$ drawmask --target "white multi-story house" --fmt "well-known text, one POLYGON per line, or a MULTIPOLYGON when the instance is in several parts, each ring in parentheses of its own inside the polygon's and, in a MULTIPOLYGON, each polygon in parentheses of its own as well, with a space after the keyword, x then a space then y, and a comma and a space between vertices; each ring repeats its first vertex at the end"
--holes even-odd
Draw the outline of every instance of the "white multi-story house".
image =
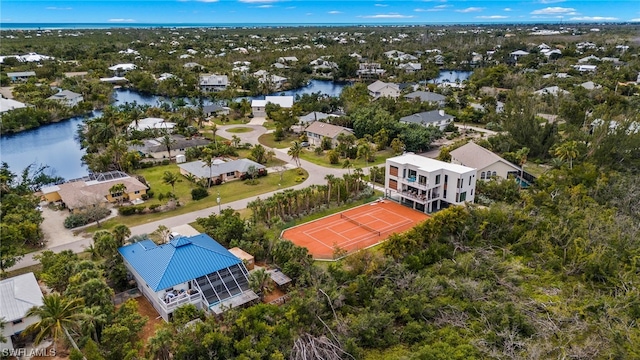
POLYGON ((200 89, 205 92, 216 92, 226 90, 229 84, 227 75, 219 75, 214 74, 210 75, 204 75, 200 76, 200 89))
POLYGON ((476 182, 476 169, 460 165, 448 163, 428 158, 411 153, 407 153, 386 160, 385 171, 386 175, 385 184, 385 196, 402 204, 427 213, 431 213, 452 205, 458 205, 474 201, 476 182))
POLYGON ((398 98, 400 94, 400 90, 398 84, 392 83, 386 83, 379 80, 367 86, 370 95, 375 99, 382 97, 398 98))

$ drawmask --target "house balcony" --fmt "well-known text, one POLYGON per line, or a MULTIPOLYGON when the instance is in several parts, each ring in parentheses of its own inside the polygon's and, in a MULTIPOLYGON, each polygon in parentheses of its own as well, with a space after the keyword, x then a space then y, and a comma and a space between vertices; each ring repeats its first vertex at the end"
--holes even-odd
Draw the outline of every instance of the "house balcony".
POLYGON ((422 189, 428 189, 428 184, 427 182, 423 183, 418 182, 415 177, 408 177, 402 179, 402 183, 403 183, 412 187, 414 187, 422 189))
POLYGON ((166 313, 170 313, 179 307, 186 304, 193 304, 197 306, 203 301, 201 293, 197 292, 193 294, 189 294, 185 293, 179 294, 167 301, 159 300, 160 305, 166 313))

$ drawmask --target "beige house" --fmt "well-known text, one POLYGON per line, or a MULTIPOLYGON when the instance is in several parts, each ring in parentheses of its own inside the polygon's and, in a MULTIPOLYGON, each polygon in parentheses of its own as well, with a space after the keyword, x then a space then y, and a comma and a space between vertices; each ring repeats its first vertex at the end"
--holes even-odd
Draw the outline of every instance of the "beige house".
POLYGON ((477 178, 481 180, 488 180, 493 177, 497 177, 505 179, 511 177, 518 177, 520 173, 520 168, 516 165, 504 159, 492 152, 480 146, 473 142, 471 142, 450 152, 452 163, 471 167, 477 169, 477 178))
POLYGON ((379 80, 367 86, 370 95, 375 99, 382 97, 398 98, 400 95, 400 89, 398 84, 390 83, 386 83, 379 80))
POLYGON ((141 198, 146 192, 148 188, 145 184, 123 172, 117 171, 112 172, 92 174, 86 177, 69 181, 63 184, 45 187, 41 188, 43 200, 50 202, 62 202, 70 210, 78 210, 86 207, 106 204, 124 200, 133 201, 141 198), (115 193, 112 193, 110 189, 119 184, 124 185, 124 191, 115 193))
POLYGON ((318 121, 314 121, 305 129, 308 139, 309 143, 313 145, 321 145, 323 138, 327 137, 331 139, 334 146, 338 144, 337 137, 342 133, 348 134, 352 134, 352 130, 347 128, 318 121))

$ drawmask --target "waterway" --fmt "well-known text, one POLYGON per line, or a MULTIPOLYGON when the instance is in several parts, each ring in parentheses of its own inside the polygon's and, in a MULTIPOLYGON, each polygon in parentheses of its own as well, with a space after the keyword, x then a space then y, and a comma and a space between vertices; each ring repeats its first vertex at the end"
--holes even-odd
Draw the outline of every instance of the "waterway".
MULTIPOLYGON (((0 139, 0 161, 6 162, 13 173, 19 173, 30 164, 41 165, 48 165, 48 174, 68 179, 79 178, 88 174, 87 166, 83 165, 81 159, 85 152, 77 138, 77 129, 88 119, 101 116, 101 111, 95 111, 85 116, 76 117, 56 123, 45 125, 32 130, 3 136, 0 139)), ((338 96, 342 90, 349 83, 339 83, 330 81, 312 80, 307 86, 273 94, 278 95, 284 94, 293 96, 320 92, 332 96, 338 96)), ((171 102, 171 99, 159 96, 142 94, 128 89, 115 89, 114 94, 114 101, 113 105, 118 106, 122 104, 136 102, 137 104, 155 106, 163 102, 171 102)), ((263 99, 265 97, 255 97, 263 99)))
MULTIPOLYGON (((31 164, 48 166, 50 175, 60 176, 66 179, 72 179, 85 176, 88 172, 87 166, 83 165, 81 159, 85 152, 77 138, 77 129, 85 120, 96 117, 101 116, 101 111, 95 111, 85 116, 76 117, 56 123, 47 125, 31 130, 0 137, 0 161, 6 162, 14 173, 19 173, 26 167, 31 164)), ((323 80, 312 80, 307 86, 291 90, 276 93, 271 95, 288 95, 292 96, 315 93, 325 94, 331 96, 339 96, 343 88, 350 84, 323 80)), ((155 106, 163 102, 171 102, 171 99, 159 96, 141 94, 135 91, 127 89, 116 89, 114 93, 114 105, 116 106, 127 103, 134 103, 155 106)), ((437 79, 431 80, 436 82, 449 81, 454 82, 458 79, 462 81, 469 77, 472 72, 454 71, 441 71, 437 79)), ((264 99, 263 95, 250 99, 264 99)))

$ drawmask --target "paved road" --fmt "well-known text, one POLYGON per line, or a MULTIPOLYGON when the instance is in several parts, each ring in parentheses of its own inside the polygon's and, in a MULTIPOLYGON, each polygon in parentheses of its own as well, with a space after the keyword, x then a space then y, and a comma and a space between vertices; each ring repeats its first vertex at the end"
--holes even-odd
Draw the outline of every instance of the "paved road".
MULTIPOLYGON (((148 234, 154 231, 161 225, 171 228, 177 226, 186 224, 194 221, 200 217, 206 217, 214 213, 218 213, 218 205, 205 209, 152 222, 132 227, 131 228, 132 235, 148 234)), ((253 125, 227 125, 218 127, 217 135, 230 139, 234 135, 240 137, 243 143, 248 142, 257 145, 259 136, 267 132, 263 126, 253 125), (233 133, 226 131, 235 127, 250 127, 254 131, 242 133, 233 133)), ((289 188, 294 189, 299 189, 307 187, 313 184, 326 184, 325 176, 331 174, 337 177, 341 177, 348 170, 342 169, 328 168, 317 165, 304 160, 300 159, 301 167, 309 172, 309 176, 304 182, 289 188)), ((93 241, 90 239, 80 239, 74 242, 49 248, 46 250, 51 250, 57 253, 64 250, 71 250, 77 253, 84 251, 93 241)), ((245 209, 248 203, 256 199, 258 196, 252 197, 228 203, 222 203, 222 209, 231 208, 237 210, 245 209)), ((9 270, 10 271, 38 264, 38 262, 33 260, 33 256, 42 252, 38 251, 27 255, 9 270)), ((273 149, 277 158, 284 161, 293 166, 292 159, 287 153, 287 149, 273 149)), ((280 190, 258 195, 263 199, 268 198, 280 190)))

